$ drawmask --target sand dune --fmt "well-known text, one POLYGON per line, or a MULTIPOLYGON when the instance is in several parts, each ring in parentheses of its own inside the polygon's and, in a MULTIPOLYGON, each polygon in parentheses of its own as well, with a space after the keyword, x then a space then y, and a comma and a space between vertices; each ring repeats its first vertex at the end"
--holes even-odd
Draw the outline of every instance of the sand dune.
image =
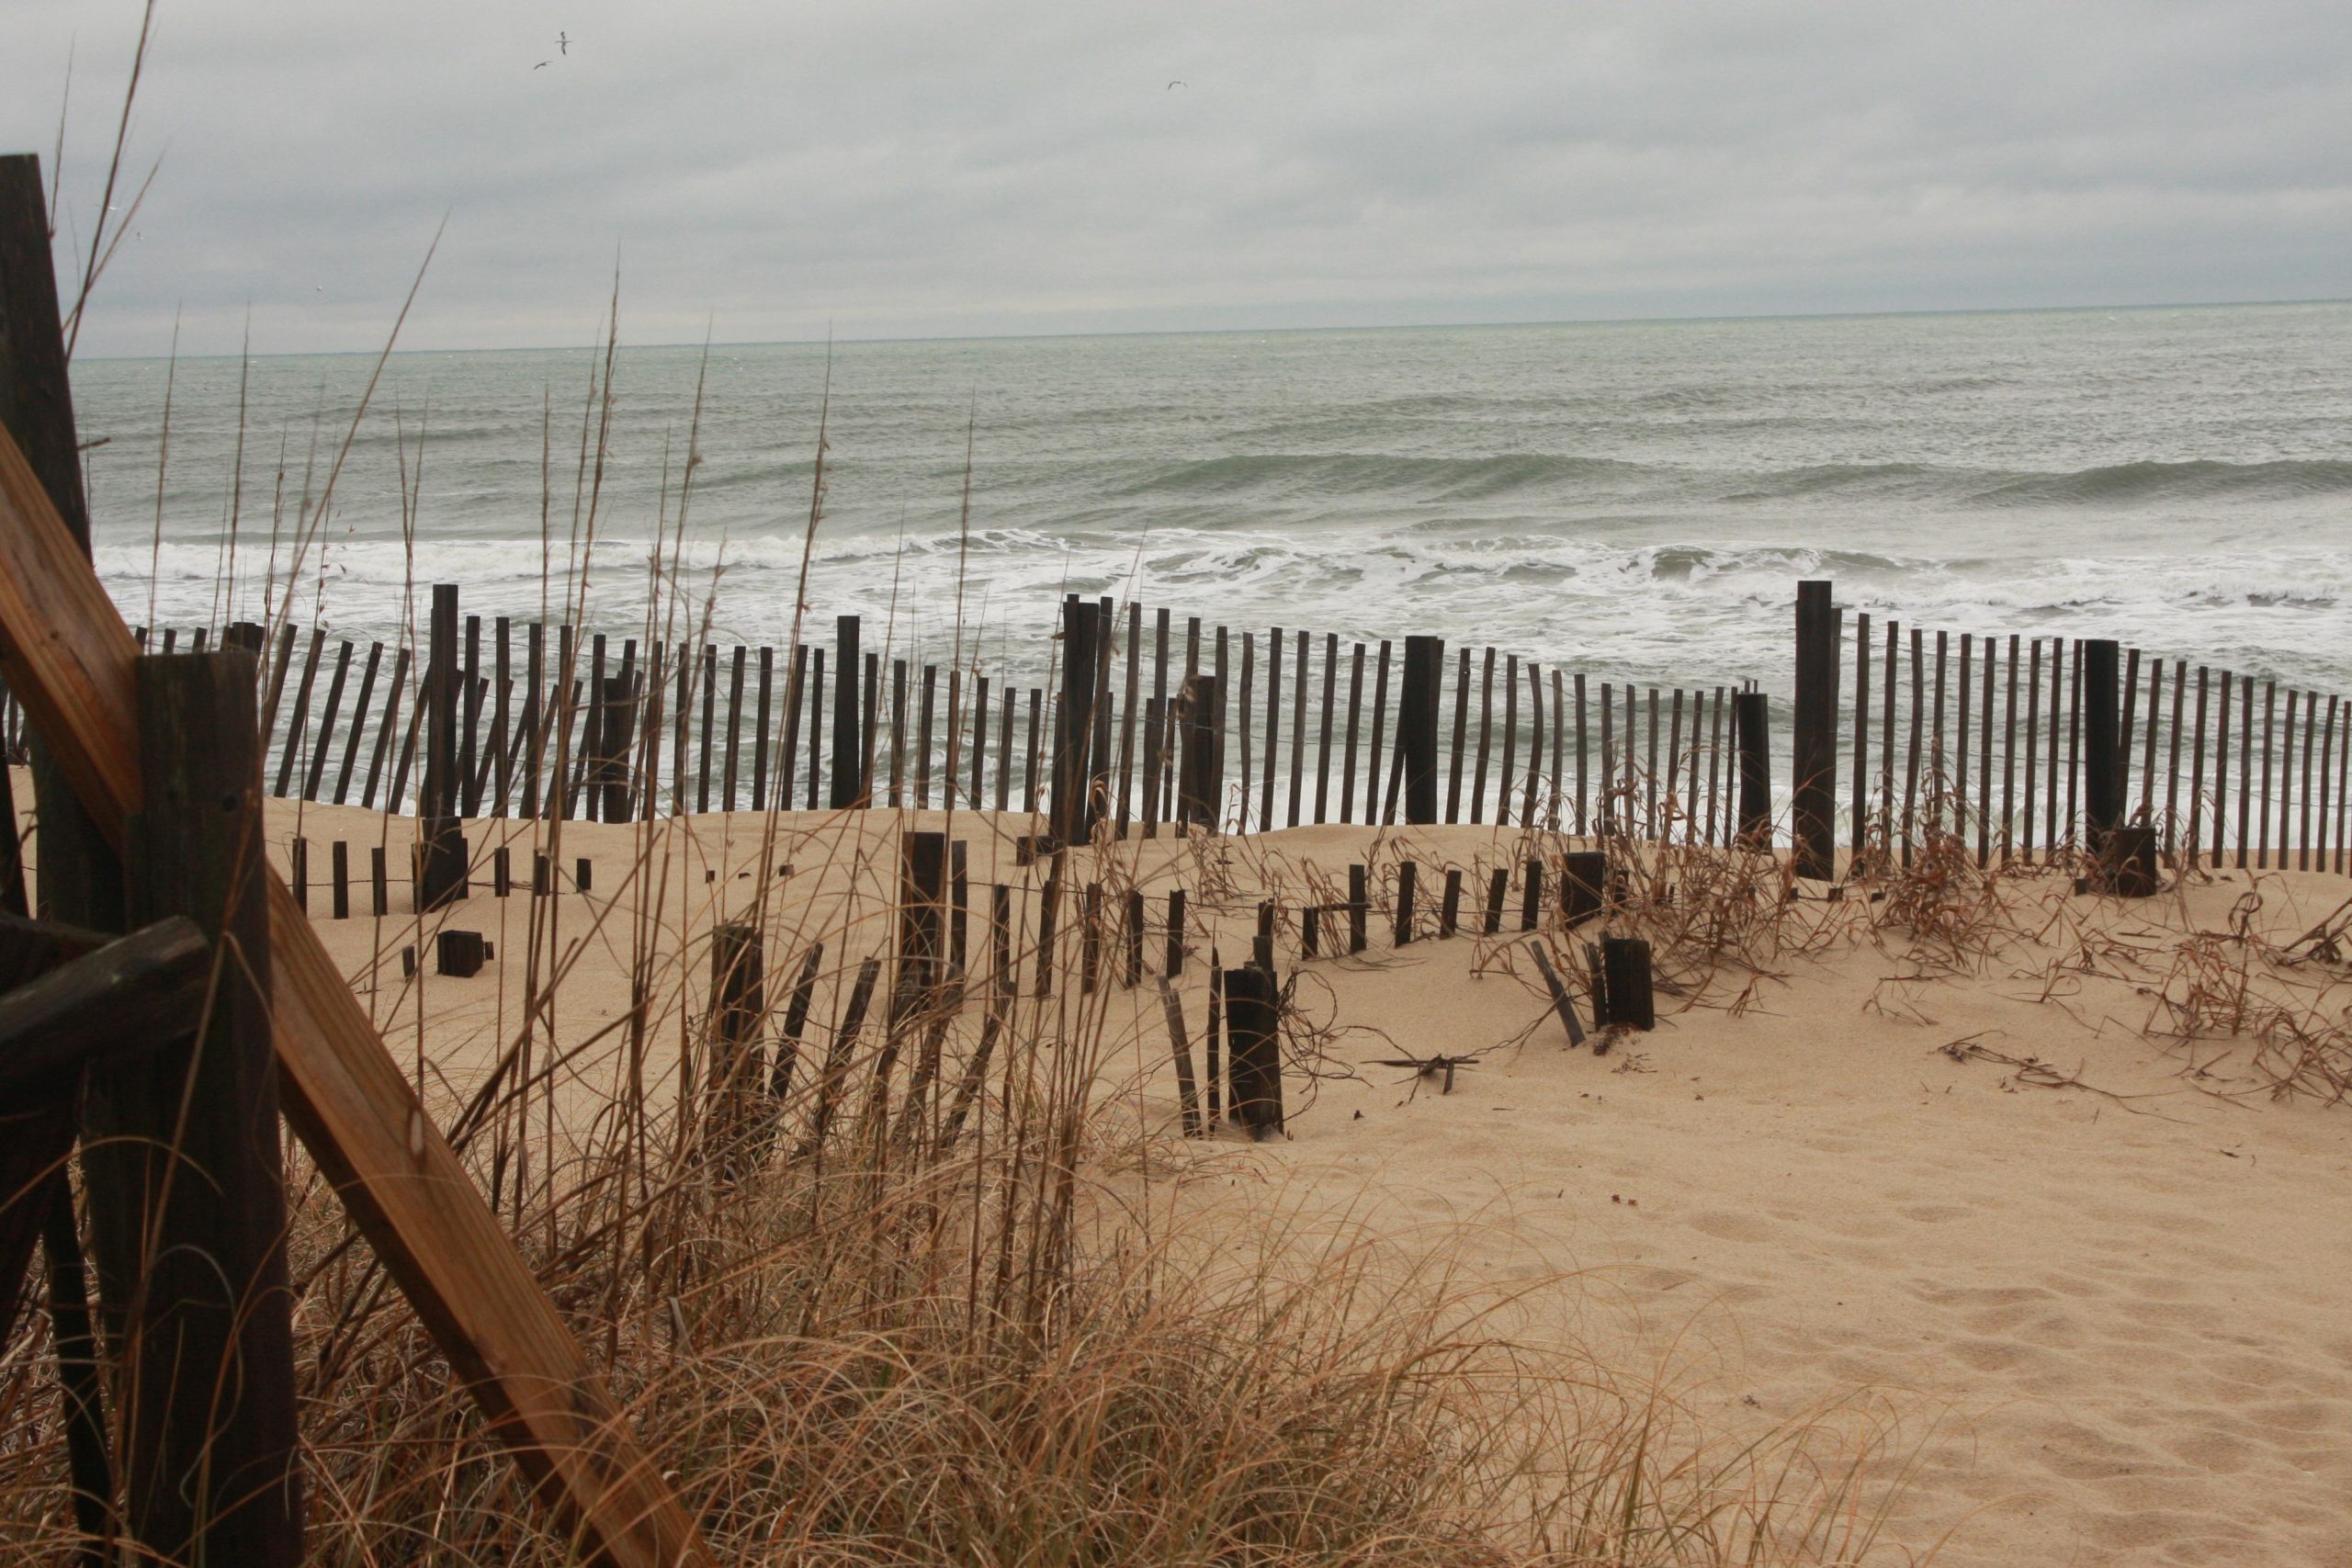
MULTIPOLYGON (((1234 1130, 1176 1152, 1186 1204, 1199 1210, 1353 1213, 1448 1246, 1500 1281, 1565 1273, 1548 1304, 1597 1357, 1631 1369, 1669 1366, 1695 1416, 1729 1438, 1865 1396, 1912 1457, 1886 1539, 1946 1563, 2352 1563, 2352 1107, 2270 1094, 2249 1040, 2176 1040, 2148 1033, 2187 932, 2225 931, 2250 877, 2233 871, 2179 893, 2132 904, 2072 896, 2055 873, 2019 876, 2003 894, 2011 911, 1957 964, 1888 925, 1886 904, 1806 902, 1787 918, 1759 976, 1726 964, 1694 997, 1660 996, 1660 1026, 1610 1051, 1572 1050, 1510 935, 1392 945, 1382 916, 1369 953, 1301 964, 1304 1005, 1333 1028, 1313 1090, 1294 1079, 1289 1137, 1250 1145, 1234 1130), (1436 1053, 1477 1056, 1448 1093, 1376 1059, 1436 1053)), ((886 942, 893 813, 857 819, 708 818, 661 837, 670 875, 623 885, 634 829, 567 824, 563 854, 596 857, 596 891, 563 897, 562 944, 578 952, 559 1028, 568 1040, 605 1026, 627 1003, 628 925, 662 896, 661 942, 687 952, 716 912, 745 909, 775 861, 794 865, 767 890, 781 947, 821 931, 835 944, 816 1017, 831 1019, 842 971, 886 942)), ((1126 845, 1107 857, 1151 895, 1188 887, 1196 954, 1179 987, 1197 1030, 1210 943, 1237 962, 1266 886, 1295 903, 1303 877, 1342 879, 1350 859, 1416 857, 1433 904, 1434 867, 1521 861, 1529 841, 1489 829, 1428 829, 1403 840, 1327 827, 1230 843, 1126 845)), ((436 1068, 462 1088, 514 1028, 529 900, 474 898, 447 919, 503 934, 499 962, 469 982, 426 977, 421 998, 380 969, 378 1010, 404 1058, 422 1017, 436 1068)), ((1102 990, 1053 1007, 1102 1010, 1148 1121, 1170 1131, 1177 1109, 1154 987, 1120 987, 1114 958, 1102 990)), ((364 991, 372 957, 416 938, 402 889, 387 921, 323 919, 324 841, 345 833, 361 867, 383 818, 311 806, 314 917, 364 991)), ((2313 874, 2264 874, 2252 929, 2289 939, 2336 908, 2352 886, 2313 874)), ((963 814, 974 882, 1033 880, 1010 841, 1028 822, 963 814)), ((2306 964, 2281 982, 2339 1029, 2351 989, 2339 968, 2306 964)), ((689 993, 662 999, 663 1041, 701 1004, 689 993)), ((271 803, 279 858, 298 810, 271 803)), ((475 825, 476 848, 533 825, 475 825)))
MULTIPOLYGON (((1865 1010, 1888 959, 1867 947, 1794 963, 1743 1017, 1694 1009, 1599 1060, 1552 1029, 1462 1075, 1452 1096, 1402 1092, 1393 1080, 1330 1087, 1280 1156, 1335 1199, 1374 1182, 1424 1213, 1470 1213, 1503 1193, 1520 1230, 1548 1240, 1548 1258, 1621 1294, 1623 1359, 1694 1333, 1715 1345, 1713 1398, 1730 1427, 1747 1410, 1786 1418, 1849 1388, 1895 1392, 1916 1431, 1940 1410, 1950 1418, 1922 1455, 1891 1534, 1921 1548, 1953 1529, 1946 1563, 2097 1562, 2267 1563, 2352 1562, 2352 1127, 2344 1108, 2215 1099, 2183 1084, 2186 1054, 2141 1036, 2149 1003, 2122 980, 2087 980, 2065 1001, 2043 1003, 2018 952, 1977 980, 1919 987, 1907 1019, 1865 1010), (1938 1048, 1967 1036, 2015 1058, 2039 1057, 2094 1089, 2036 1088, 1999 1063, 1955 1060, 1938 1048)), ((1351 977, 1346 1010, 1430 1047, 1475 1050, 1535 1010, 1520 986, 1463 977, 1463 962, 1441 946, 1418 964, 1351 977)), ((2343 886, 2291 876, 2265 882, 2315 914, 2343 886)), ((2190 907, 2207 915, 2244 877, 2190 907)), ((2115 911, 2133 927, 2158 909, 2115 911)))

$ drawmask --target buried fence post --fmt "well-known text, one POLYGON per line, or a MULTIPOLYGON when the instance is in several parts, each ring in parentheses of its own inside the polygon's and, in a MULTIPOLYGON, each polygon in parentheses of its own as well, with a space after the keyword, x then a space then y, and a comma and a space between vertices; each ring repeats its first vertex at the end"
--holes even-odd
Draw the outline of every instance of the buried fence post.
POLYGON ((1170 1038, 1171 1055, 1178 1079, 1183 1136, 1201 1137, 1205 1130, 1202 1121, 1193 1055, 1186 1035, 1182 1003, 1164 977, 1159 983, 1170 1038))
POLYGON ((1646 1032, 1655 1028, 1651 945, 1642 939, 1604 936, 1600 943, 1600 957, 1606 989, 1608 1022, 1646 1032))
POLYGON ((1254 964, 1223 973, 1223 996, 1234 1114, 1257 1136, 1283 1130, 1284 1122, 1279 1044, 1279 995, 1272 972, 1254 964))
POLYGON ((948 842, 944 831, 907 831, 901 838, 899 937, 899 962, 894 983, 894 1005, 900 1008, 928 1003, 944 978, 944 964, 948 842))
POLYGON ((1796 602, 1795 708, 1792 728, 1792 818, 1795 875, 1827 881, 1835 876, 1836 838, 1835 828, 1839 620, 1829 581, 1801 581, 1796 602))
POLYGON ((752 1105, 763 1089, 766 1066, 757 1036, 765 1010, 763 934, 755 925, 726 921, 713 929, 711 951, 711 996, 708 1030, 710 1114, 723 1177, 730 1182, 744 1176, 755 1152, 739 1146, 752 1125, 752 1105))
MULTIPOLYGON (((1638 939, 1603 935, 1598 946, 1587 948, 1592 981, 1592 1006, 1595 1027, 1602 1029, 1622 1025, 1645 1032, 1656 1027, 1650 947, 1647 942, 1638 939)), ((1596 1050, 1605 1049, 1606 1041, 1597 1043, 1596 1050)))
POLYGON ((1560 906, 1564 925, 1570 928, 1600 913, 1604 906, 1608 877, 1607 855, 1603 851, 1574 851, 1564 853, 1560 885, 1560 906))
POLYGON ((1129 988, 1138 985, 1142 977, 1148 912, 1146 896, 1139 888, 1130 888, 1126 897, 1124 927, 1124 957, 1123 984, 1129 988))

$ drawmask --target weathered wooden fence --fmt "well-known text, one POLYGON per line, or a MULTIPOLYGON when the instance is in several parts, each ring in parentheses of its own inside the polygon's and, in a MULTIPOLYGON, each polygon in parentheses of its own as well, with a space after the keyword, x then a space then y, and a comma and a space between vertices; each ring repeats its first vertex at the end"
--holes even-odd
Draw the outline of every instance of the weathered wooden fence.
MULTIPOLYGON (((1431 637, 1357 641, 1295 629, 1238 630, 1132 604, 1070 599, 1027 685, 1010 671, 873 650, 858 616, 839 617, 830 646, 676 645, 501 618, 447 620, 452 787, 456 815, 615 820, 714 810, 954 807, 1048 814, 1058 831, 1103 820, 1124 836, 1194 824, 1233 833, 1314 824, 1467 823, 1727 843, 1744 825, 1737 702, 1794 733, 1780 756, 1782 841, 1818 842, 1912 857, 1930 832, 1959 830, 1980 863, 2042 855, 2081 840, 2086 818, 2083 639, 1932 629, 1831 606, 1792 705, 1781 709, 1747 681, 1666 688, 1605 681, 1489 648, 1445 648, 1431 637), (1092 674, 1060 662, 1073 646, 1092 674)), ((2352 701, 2125 647, 2118 684, 2124 818, 2151 824, 2172 862, 2346 871, 2352 701)), ((419 809, 435 710, 432 650, 342 641, 282 626, 266 649, 265 704, 276 793, 400 812, 419 809)), ((205 647, 207 629, 143 634, 164 647, 205 647)), ((244 624, 214 635, 260 648, 261 628, 244 624)))
POLYGON ((1071 600, 1036 684, 984 668, 864 650, 860 617, 840 617, 830 646, 674 645, 544 624, 462 616, 442 664, 431 649, 332 640, 316 628, 141 629, 142 646, 194 649, 225 638, 264 652, 264 717, 272 737, 267 777, 277 795, 435 815, 424 797, 437 711, 449 710, 458 816, 621 820, 701 811, 899 807, 1051 812, 1057 794, 1082 799, 1124 834, 1195 824, 1231 833, 1320 823, 1385 824, 1413 819, 1592 831, 1607 815, 1645 834, 1728 834, 1728 684, 1668 690, 1596 681, 1492 649, 1446 650, 1433 638, 1357 641, 1295 629, 1238 630, 1187 619, 1179 637, 1170 612, 1071 600), (1059 663, 1073 625, 1087 632, 1092 682, 1059 663), (1427 738, 1427 761, 1408 768, 1408 731, 1427 738), (452 694, 440 703, 434 671, 446 667, 452 694))
POLYGON ((1858 615, 1838 634, 1839 670, 1853 685, 1836 706, 1843 747, 1838 790, 1848 848, 1859 852, 1874 842, 1907 863, 1931 831, 1958 832, 1980 865, 2043 856, 2082 840, 2092 816, 2091 720, 2102 701, 2112 704, 2116 819, 2154 829, 2164 855, 2174 863, 2346 872, 2347 783, 2352 783, 2352 704, 2340 697, 2093 639, 1948 631, 1858 615), (2117 673, 2102 682, 2102 656, 2118 660, 2117 673))

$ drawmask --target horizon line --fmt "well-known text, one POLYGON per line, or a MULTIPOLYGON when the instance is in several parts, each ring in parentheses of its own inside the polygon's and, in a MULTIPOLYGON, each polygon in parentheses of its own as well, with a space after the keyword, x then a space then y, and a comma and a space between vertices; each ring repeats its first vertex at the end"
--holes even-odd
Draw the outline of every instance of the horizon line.
MULTIPOLYGON (((2075 302, 2052 305, 1938 307, 1904 310, 1752 311, 1648 316, 1544 318, 1516 321, 1476 321, 1245 327, 1142 328, 1086 331, 976 333, 842 337, 806 337, 684 340, 618 344, 621 352, 687 348, 744 348, 1066 341, 1090 339, 1509 330, 1547 327, 1592 327, 1785 321, 1893 320, 1970 316, 2274 308, 2352 304, 2352 295, 2282 299, 2182 300, 2128 303, 2075 302)), ((378 348, 288 350, 249 354, 87 354, 76 360, 129 363, 187 360, 350 357, 379 355, 387 351, 378 348)), ((392 348, 391 355, 601 353, 603 344, 574 343, 474 347, 392 348)))

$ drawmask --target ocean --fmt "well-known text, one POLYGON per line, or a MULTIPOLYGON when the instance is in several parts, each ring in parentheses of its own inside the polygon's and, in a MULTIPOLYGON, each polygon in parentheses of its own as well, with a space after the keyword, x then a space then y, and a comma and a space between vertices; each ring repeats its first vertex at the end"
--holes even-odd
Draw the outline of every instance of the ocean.
POLYGON ((944 658, 959 622, 998 670, 1040 660, 1058 593, 1110 594, 1229 625, 1490 644, 1603 680, 1790 686, 1793 582, 1827 576, 1849 608, 1951 632, 2115 637, 2158 653, 2332 692, 2352 688, 2352 303, 2268 306, 809 344, 623 347, 616 358, 590 547, 582 495, 594 350, 395 354, 345 454, 341 451, 374 355, 83 361, 74 372, 103 576, 132 622, 185 626, 257 616, 292 574, 299 618, 319 612, 342 636, 389 637, 406 580, 459 581, 469 613, 561 616, 567 560, 587 559, 593 622, 619 633, 642 623, 657 534, 677 544, 685 626, 708 611, 714 641, 781 642, 789 635, 822 416, 827 486, 808 573, 812 639, 854 610, 899 650, 944 658), (299 562, 292 545, 334 470, 330 502, 299 562), (700 402, 692 491, 679 534, 680 493, 700 402))

